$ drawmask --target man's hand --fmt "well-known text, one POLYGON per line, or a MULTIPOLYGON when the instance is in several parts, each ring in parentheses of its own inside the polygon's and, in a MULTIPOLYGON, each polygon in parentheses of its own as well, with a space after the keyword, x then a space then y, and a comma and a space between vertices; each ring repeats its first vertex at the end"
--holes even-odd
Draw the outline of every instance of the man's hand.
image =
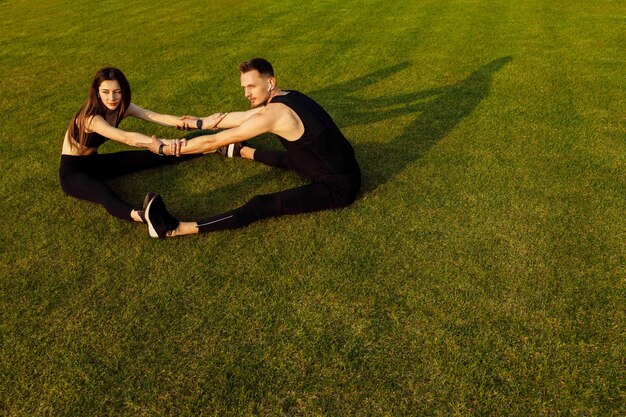
POLYGON ((215 113, 211 115, 204 118, 199 118, 195 116, 186 115, 180 117, 180 123, 176 126, 180 130, 194 130, 198 128, 197 124, 199 119, 202 121, 201 128, 204 129, 216 129, 218 125, 228 113, 215 113))
POLYGON ((219 124, 224 118, 228 113, 228 112, 224 113, 215 113, 202 119, 203 128, 206 129, 216 129, 219 124))

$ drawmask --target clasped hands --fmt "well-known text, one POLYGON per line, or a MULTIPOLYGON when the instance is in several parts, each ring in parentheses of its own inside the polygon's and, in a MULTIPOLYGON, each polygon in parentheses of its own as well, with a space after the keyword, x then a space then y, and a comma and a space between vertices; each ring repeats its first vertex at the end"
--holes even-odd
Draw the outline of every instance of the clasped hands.
POLYGON ((181 156, 182 148, 186 146, 187 142, 187 139, 169 139, 157 138, 154 134, 151 137, 151 142, 149 146, 149 150, 154 153, 163 156, 170 156, 168 155, 181 156))
MULTIPOLYGON (((180 123, 176 125, 178 130, 198 130, 198 120, 202 120, 201 125, 203 129, 216 129, 219 124, 228 113, 215 113, 204 118, 200 118, 193 116, 186 115, 180 117, 180 123)), ((169 155, 180 156, 183 148, 187 145, 187 139, 167 139, 157 138, 153 134, 152 139, 149 149, 154 153, 162 155, 169 155)))

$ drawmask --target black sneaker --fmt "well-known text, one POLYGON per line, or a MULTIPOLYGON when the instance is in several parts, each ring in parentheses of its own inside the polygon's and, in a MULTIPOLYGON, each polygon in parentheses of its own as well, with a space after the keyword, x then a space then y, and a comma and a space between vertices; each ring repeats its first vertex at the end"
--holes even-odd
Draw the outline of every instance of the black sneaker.
POLYGON ((150 200, 154 197, 155 193, 149 192, 148 192, 145 197, 140 209, 137 212, 141 219, 144 224, 146 224, 145 212, 145 208, 146 208, 150 200))
POLYGON ((147 204, 145 210, 145 216, 150 236, 154 238, 165 238, 168 232, 175 230, 178 226, 181 223, 169 213, 161 197, 158 193, 153 195, 147 204))
POLYGON ((216 153, 224 157, 229 158, 241 157, 241 148, 249 145, 245 142, 236 143, 225 145, 217 149, 216 153))

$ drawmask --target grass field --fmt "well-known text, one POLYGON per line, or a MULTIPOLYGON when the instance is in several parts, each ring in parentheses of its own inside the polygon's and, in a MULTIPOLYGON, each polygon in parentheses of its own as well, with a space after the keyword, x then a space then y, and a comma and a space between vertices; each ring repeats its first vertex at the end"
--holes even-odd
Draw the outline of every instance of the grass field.
MULTIPOLYGON (((512 416, 616 416, 625 414, 626 140, 626 6, 623 1, 386 0, 255 1, 114 1, 9 1, 0 1, 0 136, 2 211, 0 242, 0 414, 6 416, 318 416, 491 415, 512 416), (365 178, 362 193, 350 208, 261 221, 244 229, 163 241, 149 239, 146 227, 117 220, 100 207, 65 196, 58 184, 58 164, 64 129, 85 98, 91 77, 101 66, 114 65, 126 72, 136 104, 163 113, 200 115, 248 108, 239 85, 238 62, 260 55, 274 63, 280 86, 308 93, 329 111, 355 148, 365 178)), ((300 177, 253 163, 210 155, 187 163, 117 179, 111 185, 127 200, 139 205, 146 191, 159 191, 176 216, 188 221, 237 207, 254 196, 305 183, 300 177)), ((178 131, 128 119, 121 128, 167 137, 182 137, 178 131)), ((280 147, 269 135, 252 141, 258 147, 280 147)), ((100 152, 120 151, 125 146, 107 143, 100 152)))

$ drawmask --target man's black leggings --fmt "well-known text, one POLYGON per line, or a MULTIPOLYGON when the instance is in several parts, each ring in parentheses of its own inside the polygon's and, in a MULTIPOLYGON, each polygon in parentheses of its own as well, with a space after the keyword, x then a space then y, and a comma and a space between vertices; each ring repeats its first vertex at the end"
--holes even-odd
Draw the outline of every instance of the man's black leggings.
MULTIPOLYGON (((303 186, 271 194, 256 196, 242 206, 234 210, 198 221, 199 233, 205 233, 215 231, 242 227, 260 219, 288 214, 295 214, 344 207, 352 203, 356 197, 361 185, 361 176, 359 171, 350 174, 338 175, 330 175, 318 178, 311 183, 303 186)), ((287 152, 279 151, 261 150, 257 149, 254 156, 255 160, 270 166, 298 170, 290 161, 287 152)))
POLYGON ((81 199, 90 201, 104 206, 110 214, 121 219, 132 221, 131 212, 134 208, 116 195, 104 181, 113 178, 141 170, 173 164, 193 158, 199 155, 190 155, 178 157, 168 156, 158 156, 147 150, 140 151, 127 151, 103 154, 94 154, 87 156, 80 156, 62 155, 59 171, 60 183, 63 190, 68 195, 81 199))

